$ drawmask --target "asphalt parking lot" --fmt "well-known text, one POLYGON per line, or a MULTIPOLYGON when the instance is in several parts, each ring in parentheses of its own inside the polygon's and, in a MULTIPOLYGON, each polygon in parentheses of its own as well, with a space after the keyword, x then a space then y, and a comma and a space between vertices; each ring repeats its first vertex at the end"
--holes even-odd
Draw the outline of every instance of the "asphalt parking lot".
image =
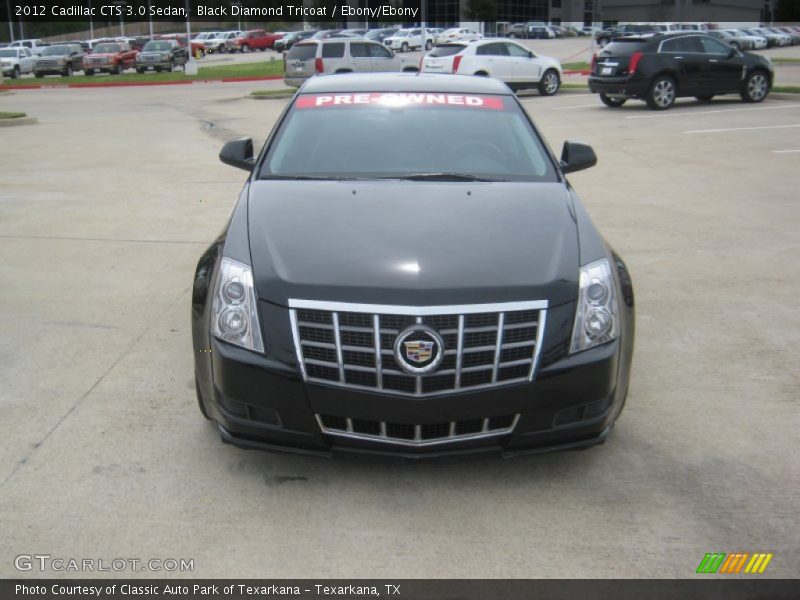
MULTIPOLYGON (((0 110, 25 110, 39 125, 2 129, 0 199, 0 374, 4 383, 0 396, 0 577, 37 576, 14 569, 14 556, 37 553, 66 558, 194 558, 194 577, 692 577, 705 552, 765 551, 775 555, 764 577, 791 577, 800 572, 798 434, 800 315, 798 308, 800 96, 774 96, 758 106, 725 99, 706 104, 681 99, 668 113, 652 112, 636 101, 614 111, 586 93, 524 98, 523 103, 557 153, 564 139, 590 142, 600 158, 596 168, 569 176, 597 224, 631 269, 637 296, 637 343, 628 405, 607 444, 585 451, 512 459, 479 458, 416 464, 370 459, 324 459, 243 451, 225 445, 196 409, 189 321, 190 289, 195 262, 226 221, 245 175, 216 160, 222 142, 244 134, 262 142, 286 102, 245 98, 259 83, 140 88, 32 90, 0 95, 0 110)), ((486 243, 502 243, 502 232, 492 232, 486 243)))

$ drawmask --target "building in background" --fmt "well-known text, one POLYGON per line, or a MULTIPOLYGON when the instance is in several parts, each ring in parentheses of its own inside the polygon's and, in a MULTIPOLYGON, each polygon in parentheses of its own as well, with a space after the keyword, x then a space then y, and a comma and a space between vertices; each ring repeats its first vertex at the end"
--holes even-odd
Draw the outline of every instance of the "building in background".
MULTIPOLYGON (((767 23, 773 20, 776 7, 781 0, 422 0, 425 4, 427 22, 432 26, 471 26, 485 30, 494 30, 494 24, 539 22, 570 25, 581 27, 594 23, 615 24, 619 22, 722 22, 755 24, 761 22, 767 23)), ((385 4, 388 0, 343 0, 354 7, 370 7, 385 4)), ((313 0, 306 0, 306 4, 313 4, 313 0)), ((369 24, 359 20, 364 27, 369 24)), ((800 2, 800 0, 787 0, 791 2, 800 2)))

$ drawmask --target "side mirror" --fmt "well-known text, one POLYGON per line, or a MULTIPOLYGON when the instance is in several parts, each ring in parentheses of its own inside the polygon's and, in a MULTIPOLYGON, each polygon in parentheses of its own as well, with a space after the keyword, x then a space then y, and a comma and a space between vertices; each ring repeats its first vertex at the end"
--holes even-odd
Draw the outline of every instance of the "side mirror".
POLYGON ((255 165, 255 159, 253 156, 253 143, 251 138, 243 138, 227 142, 223 147, 219 155, 220 160, 225 164, 251 172, 255 165))
POLYGON ((566 174, 589 168, 593 166, 597 163, 597 158, 591 146, 584 144, 574 142, 566 141, 563 146, 560 163, 561 171, 566 174))

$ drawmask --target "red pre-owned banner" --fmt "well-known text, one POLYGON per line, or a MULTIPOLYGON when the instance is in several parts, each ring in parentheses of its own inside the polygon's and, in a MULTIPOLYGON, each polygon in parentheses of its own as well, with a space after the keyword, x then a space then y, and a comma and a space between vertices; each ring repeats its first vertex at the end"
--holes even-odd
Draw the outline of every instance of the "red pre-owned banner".
POLYGON ((344 93, 334 94, 311 94, 298 96, 294 106, 299 109, 320 108, 339 106, 379 105, 387 107, 437 106, 497 110, 503 110, 504 106, 501 97, 464 94, 438 93, 344 93))

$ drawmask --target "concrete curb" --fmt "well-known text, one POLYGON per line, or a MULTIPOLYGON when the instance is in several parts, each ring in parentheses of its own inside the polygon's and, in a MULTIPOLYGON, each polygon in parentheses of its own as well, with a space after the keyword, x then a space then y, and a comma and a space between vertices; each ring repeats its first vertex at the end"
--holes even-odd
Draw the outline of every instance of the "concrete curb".
POLYGON ((286 99, 294 97, 294 93, 286 93, 284 94, 278 94, 266 96, 261 96, 249 95, 246 97, 255 100, 263 100, 282 99, 286 99))
POLYGON ((4 127, 8 127, 29 125, 38 124, 38 119, 34 117, 19 117, 21 118, 0 119, 0 128, 4 127))
POLYGON ((266 81, 283 79, 283 76, 266 76, 262 77, 242 77, 215 79, 197 79, 185 81, 165 81, 121 82, 85 83, 53 84, 27 85, 17 85, 6 88, 8 91, 17 90, 64 89, 126 87, 140 87, 201 84, 214 83, 232 83, 256 81, 266 81))
POLYGON ((789 100, 800 101, 800 93, 779 92, 775 92, 769 94, 768 98, 775 98, 783 100, 789 100))

